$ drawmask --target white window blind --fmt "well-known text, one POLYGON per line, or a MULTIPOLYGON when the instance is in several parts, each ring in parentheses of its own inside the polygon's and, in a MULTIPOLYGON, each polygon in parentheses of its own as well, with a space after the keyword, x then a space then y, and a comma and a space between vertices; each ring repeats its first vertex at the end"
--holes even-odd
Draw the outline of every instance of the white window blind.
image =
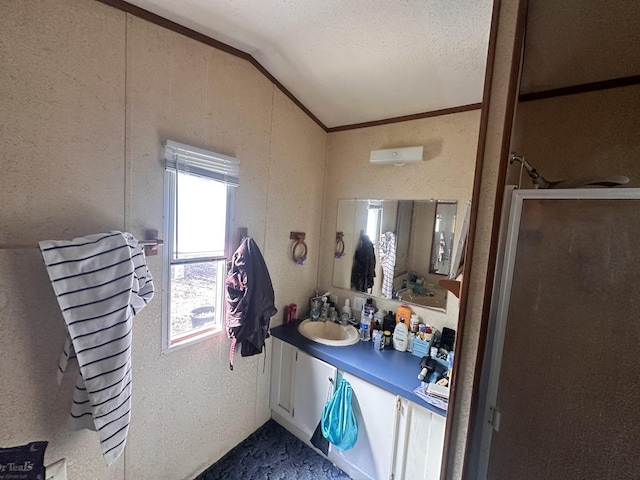
POLYGON ((230 186, 237 187, 239 184, 239 174, 240 162, 236 158, 194 147, 169 140, 165 144, 164 154, 167 170, 178 171, 191 174, 215 179, 224 183, 230 186))

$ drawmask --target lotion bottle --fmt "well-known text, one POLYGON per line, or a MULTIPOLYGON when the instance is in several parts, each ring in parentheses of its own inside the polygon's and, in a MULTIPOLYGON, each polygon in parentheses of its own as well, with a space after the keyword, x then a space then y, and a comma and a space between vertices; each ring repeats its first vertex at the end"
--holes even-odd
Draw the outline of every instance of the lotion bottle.
POLYGON ((393 345, 395 350, 402 351, 407 351, 408 333, 408 329, 402 318, 396 326, 393 333, 393 345))

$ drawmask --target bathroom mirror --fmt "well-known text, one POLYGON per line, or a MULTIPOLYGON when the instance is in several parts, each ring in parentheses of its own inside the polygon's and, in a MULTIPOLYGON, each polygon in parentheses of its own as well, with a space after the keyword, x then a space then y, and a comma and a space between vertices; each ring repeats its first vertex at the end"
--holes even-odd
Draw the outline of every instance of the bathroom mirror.
POLYGON ((452 200, 389 200, 367 199, 339 199, 336 230, 336 254, 334 259, 333 280, 334 287, 362 292, 367 295, 425 307, 446 312, 447 290, 437 285, 439 280, 449 275, 457 211, 457 202, 452 200))

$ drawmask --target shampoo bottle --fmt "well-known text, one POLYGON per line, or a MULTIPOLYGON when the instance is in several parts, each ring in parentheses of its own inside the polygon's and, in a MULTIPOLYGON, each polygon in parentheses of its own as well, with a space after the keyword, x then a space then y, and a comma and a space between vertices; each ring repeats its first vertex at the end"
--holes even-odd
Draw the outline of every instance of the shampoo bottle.
POLYGON ((394 329, 396 325, 395 316, 393 312, 389 311, 387 315, 385 315, 383 320, 382 329, 384 331, 389 330, 387 331, 393 332, 394 329))
POLYGON ((402 318, 396 326, 393 333, 393 345, 395 350, 402 351, 407 351, 408 333, 408 329, 402 318))

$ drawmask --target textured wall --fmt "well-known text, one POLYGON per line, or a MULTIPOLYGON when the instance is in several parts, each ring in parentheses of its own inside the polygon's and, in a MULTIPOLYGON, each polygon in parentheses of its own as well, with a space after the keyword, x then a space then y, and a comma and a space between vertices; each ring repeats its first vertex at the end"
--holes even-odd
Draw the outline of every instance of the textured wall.
MULTIPOLYGON (((374 127, 330 133, 327 142, 327 177, 324 202, 322 243, 318 285, 321 290, 335 291, 343 303, 345 296, 353 298, 353 292, 332 287, 335 235, 338 199, 346 198, 425 199, 437 198, 458 200, 458 214, 460 219, 464 214, 467 201, 471 199, 480 115, 480 110, 466 112, 374 127), (399 167, 392 165, 372 165, 369 161, 370 150, 417 145, 424 145, 424 162, 420 164, 409 164, 399 167)), ((458 319, 458 299, 449 294, 446 314, 422 308, 414 307, 419 315, 435 326, 456 328, 458 319)), ((382 309, 395 309, 399 303, 377 299, 375 304, 382 309)), ((462 224, 460 220, 456 226, 458 234, 462 224)))
MULTIPOLYGON (((271 272, 279 310, 285 303, 304 302, 316 286, 326 134, 247 62, 95 2, 53 0, 2 2, 0 32, 3 158, 0 194, 2 201, 0 243, 32 243, 45 238, 60 239, 112 229, 127 229, 140 236, 145 228, 162 228, 163 170, 161 144, 167 138, 232 155, 241 160, 241 184, 236 193, 234 227, 246 226, 262 250, 271 272), (301 267, 290 261, 290 230, 307 231, 310 260, 301 267)), ((228 342, 224 334, 169 354, 161 355, 161 257, 150 257, 149 265, 156 281, 157 297, 136 319, 133 344, 134 386, 133 415, 126 453, 116 464, 106 467, 94 432, 71 432, 66 426, 72 385, 55 385, 56 363, 64 337, 64 324, 37 250, 4 251, 0 252, 0 350, 4 356, 0 373, 0 446, 15 445, 34 440, 49 440, 47 463, 67 457, 71 479, 188 479, 232 448, 269 418, 268 396, 270 356, 237 357, 233 373, 228 368, 228 342)))
MULTIPOLYGON (((640 129, 640 86, 634 86, 518 103, 513 142, 513 150, 527 159, 546 179, 551 181, 611 175, 625 175, 631 178, 628 186, 640 187, 640 140, 638 136, 640 129)), ((517 184, 519 180, 519 163, 510 167, 509 183, 517 184)), ((522 185, 525 189, 534 186, 524 172, 522 185)))
MULTIPOLYGON (((124 227, 124 89, 125 71, 124 50, 125 18, 123 14, 93 2, 23 2, 18 0, 0 5, 0 85, 0 135, 3 151, 0 163, 0 243, 35 243, 42 239, 58 239, 124 227)), ((125 475, 122 461, 108 468, 101 455, 97 435, 89 431, 73 432, 67 428, 73 379, 71 375, 60 388, 56 382, 56 366, 65 336, 64 324, 38 249, 0 250, 0 446, 12 446, 36 440, 49 440, 46 461, 69 458, 69 478, 120 479, 125 475)))
MULTIPOLYGON (((498 173, 500 162, 504 161, 501 150, 509 107, 508 98, 514 49, 518 13, 521 6, 526 4, 526 0, 501 0, 499 7, 499 15, 494 64, 490 84, 490 101, 488 105, 488 117, 484 141, 484 160, 480 174, 480 190, 471 268, 465 271, 465 279, 469 286, 466 314, 464 320, 464 336, 461 353, 458 359, 455 411, 452 416, 447 471, 447 478, 456 479, 462 478, 465 456, 467 436, 472 434, 469 423, 471 414, 473 383, 480 337, 482 312, 484 305, 484 292, 487 281, 489 255, 496 199, 502 199, 504 187, 498 184, 498 173)), ((468 478, 474 478, 476 471, 468 471, 468 478)))
POLYGON ((640 4, 635 0, 617 0, 613 2, 603 2, 596 0, 538 0, 529 2, 527 17, 527 28, 521 84, 521 93, 527 93, 624 77, 638 74, 640 66, 640 43, 637 38, 640 27, 640 4))
MULTIPOLYGON (((234 227, 245 226, 261 247, 271 271, 279 310, 292 301, 303 306, 315 287, 330 289, 337 198, 457 198, 462 206, 470 198, 480 111, 475 111, 327 135, 246 62, 95 2, 77 0, 3 1, 0 30, 3 165, 1 178, 0 243, 32 243, 45 238, 65 238, 112 229, 127 229, 139 236, 146 227, 162 227, 162 142, 168 138, 234 155, 241 160, 241 183, 236 196, 234 227), (425 164, 401 167, 369 165, 369 150, 416 144, 425 145, 425 164), (306 231, 310 257, 302 267, 291 262, 289 231, 306 231)), ((135 387, 132 424, 125 458, 108 468, 101 457, 94 432, 72 432, 65 428, 72 385, 55 385, 55 364, 64 335, 63 322, 37 250, 0 251, 0 348, 4 359, 0 374, 0 445, 14 445, 37 439, 50 440, 47 462, 67 457, 71 478, 112 479, 137 478, 185 479, 214 461, 268 419, 269 355, 263 375, 264 357, 238 358, 234 373, 227 367, 228 341, 222 336, 161 356, 161 292, 136 320, 133 353, 135 387)), ((448 315, 419 311, 434 323, 456 327, 457 299, 450 295, 448 315)), ((161 264, 158 256, 148 262, 160 288, 161 264)), ((464 428, 458 440, 464 444, 464 428)))

